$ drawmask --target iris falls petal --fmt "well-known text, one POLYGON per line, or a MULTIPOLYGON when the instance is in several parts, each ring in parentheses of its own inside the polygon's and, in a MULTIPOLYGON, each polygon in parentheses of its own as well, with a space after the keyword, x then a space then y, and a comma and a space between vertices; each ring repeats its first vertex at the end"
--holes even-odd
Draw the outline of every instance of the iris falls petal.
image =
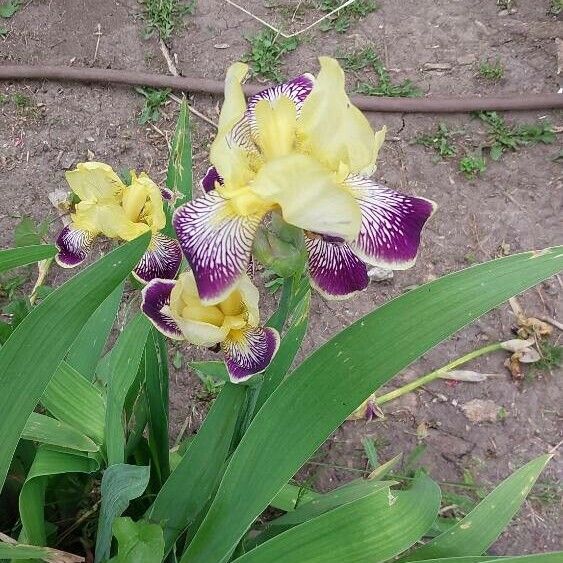
POLYGON ((222 345, 226 364, 230 379, 234 383, 245 381, 252 376, 265 370, 278 350, 280 341, 279 333, 275 329, 269 328, 255 327, 232 331, 222 345))
POLYGON ((345 299, 366 288, 369 282, 366 265, 353 253, 348 244, 340 239, 318 235, 309 235, 305 236, 305 245, 309 255, 308 263, 311 285, 327 299, 345 299))
POLYGON ((160 233, 155 233, 152 237, 149 247, 136 267, 133 272, 134 276, 141 282, 146 283, 156 278, 169 279, 174 279, 180 268, 182 257, 182 253, 179 245, 177 241, 160 233))
POLYGON ((176 283, 174 280, 158 279, 153 279, 142 289, 142 299, 141 308, 143 312, 160 332, 172 339, 181 340, 183 336, 176 322, 172 317, 169 310, 170 298, 171 293, 176 283))
POLYGON ((210 166, 207 170, 205 174, 200 183, 201 186, 204 192, 208 193, 216 188, 216 183, 223 186, 224 182, 223 179, 220 175, 217 170, 214 166, 210 166))
POLYGON ((75 227, 72 224, 65 227, 57 237, 56 244, 58 252, 55 258, 57 263, 64 268, 72 268, 82 263, 86 258, 95 236, 92 232, 75 227))
POLYGON ((426 222, 435 210, 435 203, 429 200, 400 193, 366 178, 360 177, 349 177, 346 183, 356 198, 361 210, 362 220, 359 236, 349 245, 355 253, 367 263, 396 270, 407 269, 414 264, 420 243, 421 232, 426 222))
POLYGON ((263 216, 262 214, 238 215, 233 209, 229 201, 215 192, 211 192, 184 205, 176 210, 173 221, 174 227, 183 252, 193 270, 201 300, 206 304, 214 304, 220 302, 232 289, 248 268, 254 236, 263 216))

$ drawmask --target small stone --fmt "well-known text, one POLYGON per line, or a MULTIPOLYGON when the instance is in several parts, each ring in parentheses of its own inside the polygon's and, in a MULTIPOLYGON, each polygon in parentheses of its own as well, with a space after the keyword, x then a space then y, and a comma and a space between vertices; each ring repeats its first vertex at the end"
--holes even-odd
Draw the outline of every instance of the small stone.
POLYGON ((368 276, 370 280, 377 281, 384 281, 392 279, 394 275, 392 270, 385 269, 380 267, 374 266, 368 270, 368 276))
POLYGON ((60 165, 64 170, 68 170, 72 168, 73 165, 76 160, 76 156, 74 154, 70 153, 69 154, 63 155, 61 159, 60 160, 60 165))
POLYGON ((506 9, 502 9, 504 10, 500 10, 497 14, 499 17, 504 17, 509 15, 509 11, 506 9))
POLYGON ((490 400, 473 399, 461 406, 462 411, 469 420, 474 423, 487 422, 496 422, 501 408, 497 404, 490 400))

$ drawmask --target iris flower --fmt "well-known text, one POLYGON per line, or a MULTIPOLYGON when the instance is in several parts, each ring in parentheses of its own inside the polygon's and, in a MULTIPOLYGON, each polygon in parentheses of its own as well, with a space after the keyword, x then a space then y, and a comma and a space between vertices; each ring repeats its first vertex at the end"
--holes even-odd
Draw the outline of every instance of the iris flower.
POLYGON ((148 283, 142 292, 142 310, 161 333, 175 340, 185 340, 196 345, 210 347, 220 344, 231 381, 235 383, 244 381, 253 375, 263 371, 268 366, 278 349, 280 340, 278 332, 274 329, 259 326, 258 291, 246 274, 239 277, 237 284, 222 300, 213 305, 207 305, 200 299, 193 272, 182 272, 177 280, 155 279, 148 283))
POLYGON ((108 238, 129 241, 148 231, 152 231, 152 238, 148 249, 133 272, 138 280, 145 283, 154 278, 174 278, 178 272, 182 257, 178 242, 159 232, 165 227, 164 199, 171 199, 172 193, 166 189, 162 190, 143 172, 138 176, 131 171, 132 182, 129 186, 125 185, 109 165, 97 162, 78 163, 75 170, 67 172, 65 176, 72 191, 80 200, 71 216, 71 223, 62 230, 56 241, 58 249, 56 260, 61 267, 71 268, 81 264, 85 259, 96 236, 103 235, 108 238))
POLYGON ((220 302, 232 289, 246 270, 250 259, 253 240, 259 225, 272 210, 280 211, 285 222, 304 230, 309 258, 309 269, 312 285, 328 298, 344 298, 366 287, 368 283, 366 263, 392 269, 406 269, 414 264, 420 241, 422 228, 436 206, 429 200, 399 193, 372 180, 378 153, 385 137, 385 128, 375 133, 362 113, 352 105, 345 91, 344 73, 335 59, 320 57, 321 70, 316 79, 311 74, 304 74, 285 83, 265 90, 245 100, 241 84, 247 73, 247 65, 234 63, 226 73, 225 98, 218 124, 218 133, 210 152, 211 167, 202 182, 207 193, 177 209, 173 221, 180 245, 193 271, 202 302, 209 304, 220 302))

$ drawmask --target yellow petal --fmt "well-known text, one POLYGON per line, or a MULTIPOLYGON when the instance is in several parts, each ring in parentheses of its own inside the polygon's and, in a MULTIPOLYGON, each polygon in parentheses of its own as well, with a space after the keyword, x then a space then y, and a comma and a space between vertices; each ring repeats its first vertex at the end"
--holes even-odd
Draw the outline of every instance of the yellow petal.
POLYGON ((280 206, 284 220, 288 223, 301 228, 323 234, 338 236, 350 241, 356 238, 360 230, 361 218, 360 208, 350 192, 337 182, 336 175, 331 173, 311 156, 292 154, 285 157, 279 158, 265 164, 258 173, 251 187, 254 192, 266 201, 270 201, 280 206))
POLYGON ((134 171, 131 172, 132 180, 131 185, 124 189, 122 205, 127 216, 133 222, 143 222, 149 225, 154 232, 157 232, 164 228, 166 220, 162 195, 160 189, 157 184, 153 182, 147 174, 143 172, 137 177, 134 171))
POLYGON ((122 206, 116 203, 101 204, 84 201, 76 205, 76 212, 72 216, 72 221, 75 227, 98 234, 102 233, 109 238, 118 238, 124 240, 131 240, 139 236, 148 230, 148 226, 143 223, 135 223, 129 220, 125 214, 122 206))
POLYGON ((304 102, 299 122, 299 131, 305 149, 336 173, 343 163, 351 173, 368 173, 374 170, 378 151, 382 141, 382 132, 375 134, 367 120, 360 110, 353 106, 345 91, 345 76, 337 61, 328 57, 319 57, 321 68, 311 93, 304 102))
POLYGON ((247 322, 248 326, 254 327, 258 326, 260 318, 258 304, 259 306, 259 294, 258 290, 247 275, 241 277, 236 289, 240 295, 248 316, 247 322))
POLYGON ((248 72, 248 65, 237 61, 228 68, 226 75, 224 93, 224 102, 221 109, 218 126, 218 131, 221 132, 229 131, 243 116, 246 110, 246 101, 242 87, 242 83, 248 72))
POLYGON ((207 323, 184 318, 183 317, 177 318, 171 315, 175 321, 186 340, 195 345, 209 347, 213 346, 225 340, 229 331, 227 327, 220 327, 207 323))
POLYGON ((255 107, 256 127, 257 128, 256 137, 257 142, 266 160, 286 155, 291 152, 295 143, 297 113, 295 103, 286 96, 282 96, 271 102, 268 100, 262 100, 257 103, 255 107))
POLYGON ((119 177, 108 164, 97 162, 87 162, 85 163, 78 163, 76 169, 66 172, 65 177, 72 191, 83 201, 95 201, 108 202, 113 201, 117 202, 120 200, 122 191, 124 186, 119 177))

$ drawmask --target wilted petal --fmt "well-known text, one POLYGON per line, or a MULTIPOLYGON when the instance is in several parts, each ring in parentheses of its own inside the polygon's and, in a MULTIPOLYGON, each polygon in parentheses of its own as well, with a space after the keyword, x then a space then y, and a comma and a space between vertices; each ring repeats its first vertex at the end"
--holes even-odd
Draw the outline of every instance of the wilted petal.
POLYGON ((95 201, 99 202, 108 201, 114 201, 118 202, 122 191, 125 187, 120 178, 109 165, 99 162, 86 162, 84 163, 78 163, 76 169, 65 173, 65 177, 72 191, 83 201, 95 201))
POLYGON ((172 201, 174 198, 174 192, 168 188, 166 187, 160 187, 160 191, 162 199, 168 202, 172 201))
POLYGON ((165 335, 173 339, 182 340, 183 336, 176 322, 170 314, 169 308, 171 292, 175 286, 176 282, 172 280, 160 279, 153 279, 142 289, 142 298, 141 309, 157 329, 165 335))
POLYGON ((230 378, 233 383, 245 381, 252 376, 265 370, 278 350, 280 339, 279 334, 275 329, 269 328, 255 327, 231 332, 227 338, 222 344, 222 348, 225 355, 225 361, 230 378))
POLYGON ((55 258, 56 262, 61 266, 65 268, 72 268, 82 263, 86 258, 91 246, 91 244, 96 235, 89 231, 77 228, 71 224, 65 227, 57 237, 56 244, 58 252, 55 258))
POLYGON ((204 304, 217 304, 231 291, 248 268, 253 240, 258 226, 264 215, 258 214, 240 216, 234 212, 230 202, 215 192, 211 192, 184 205, 175 211, 173 224, 182 249, 194 273, 200 297, 204 304))
POLYGON ((366 288, 369 282, 366 265, 352 252, 348 244, 341 240, 317 235, 313 237, 305 236, 305 244, 309 255, 308 266, 312 286, 328 299, 345 299, 366 288))
POLYGON ((216 184, 223 185, 224 183, 223 179, 217 171, 217 170, 214 166, 210 166, 207 170, 205 174, 200 183, 201 187, 207 193, 215 189, 216 188, 216 184))
POLYGON ((182 257, 182 253, 179 245, 177 241, 160 233, 156 233, 152 237, 151 241, 147 250, 134 270, 133 273, 136 278, 144 284, 156 278, 167 279, 171 279, 175 278, 180 268, 182 257))
POLYGON ((403 194, 365 178, 351 177, 345 181, 357 199, 362 215, 362 224, 359 236, 350 246, 355 253, 367 263, 386 268, 399 270, 409 268, 414 264, 420 243, 422 229, 436 207, 433 201, 403 194))

